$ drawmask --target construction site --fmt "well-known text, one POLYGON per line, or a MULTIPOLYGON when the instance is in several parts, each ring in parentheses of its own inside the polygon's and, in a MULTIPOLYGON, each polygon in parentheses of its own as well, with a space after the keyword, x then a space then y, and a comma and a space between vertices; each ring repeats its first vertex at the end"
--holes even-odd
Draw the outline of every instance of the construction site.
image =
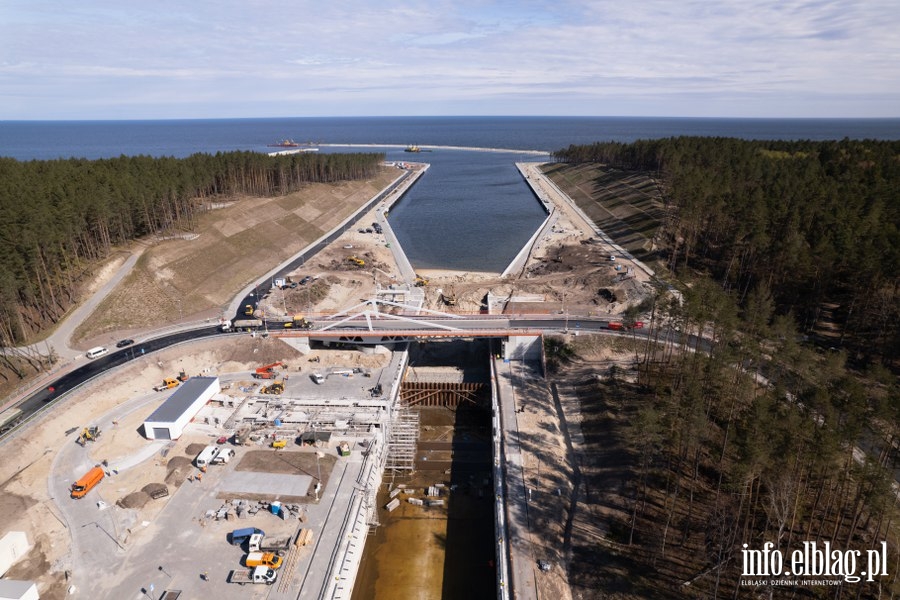
POLYGON ((549 424, 559 416, 542 408, 553 404, 533 381, 542 378, 539 342, 510 361, 515 344, 501 337, 509 322, 496 320, 490 339, 455 331, 440 320, 470 314, 519 312, 559 315, 590 305, 587 311, 614 312, 646 294, 646 273, 609 246, 584 233, 566 209, 553 212, 521 258, 522 278, 410 270, 378 207, 358 220, 385 222, 385 229, 351 228, 299 269, 257 291, 259 303, 248 308, 249 334, 227 331, 230 336, 157 351, 95 379, 46 417, 39 437, 23 440, 23 456, 36 455, 53 439, 66 441, 60 451, 28 464, 5 465, 4 527, 31 531, 38 559, 14 568, 16 577, 47 580, 48 598, 160 596, 159 591, 229 598, 336 598, 407 597, 420 589, 428 597, 507 597, 517 581, 516 597, 567 596, 564 571, 537 567, 562 559, 561 536, 523 535, 529 528, 520 464, 539 465, 536 481, 566 473, 566 450, 549 424), (305 541, 284 553, 282 566, 258 581, 272 586, 232 586, 231 582, 256 577, 240 551, 227 543, 231 531, 242 526, 264 530, 266 535, 305 541), (309 342, 312 330, 326 336, 331 323, 386 323, 396 318, 454 341, 433 341, 388 335, 393 341, 373 344, 362 334, 309 342), (77 501, 68 499, 72 483, 96 468, 104 474, 77 501), (202 562, 173 559, 186 543, 202 562), (536 443, 517 448, 518 431, 536 443), (50 480, 49 495, 31 482, 50 480), (57 518, 48 520, 38 515, 49 510, 57 518))

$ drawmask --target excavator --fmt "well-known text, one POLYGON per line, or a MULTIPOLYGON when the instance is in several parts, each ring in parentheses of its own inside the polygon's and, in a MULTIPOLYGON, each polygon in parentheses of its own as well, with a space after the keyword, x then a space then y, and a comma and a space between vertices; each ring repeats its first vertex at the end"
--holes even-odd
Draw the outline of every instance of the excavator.
POLYGON ((284 390, 284 383, 281 381, 275 381, 270 384, 261 388, 260 391, 261 394, 267 394, 280 395, 284 390))
POLYGON ((440 298, 443 303, 448 306, 455 306, 457 303, 457 299, 455 294, 452 291, 448 293, 441 292, 440 298))
POLYGON ((257 379, 273 379, 275 376, 274 372, 276 367, 284 366, 282 362, 276 362, 270 364, 258 367, 253 374, 253 377, 257 379))
POLYGON ((365 266, 365 260, 361 259, 356 256, 350 256, 347 260, 357 266, 361 266, 359 267, 365 266))
POLYGON ((429 281, 427 279, 416 274, 415 278, 415 282, 414 282, 416 287, 422 287, 428 285, 429 281))
POLYGON ((99 438, 101 431, 99 427, 95 426, 92 426, 84 428, 76 441, 80 446, 85 446, 88 441, 95 441, 99 438))
POLYGON ((302 315, 294 315, 292 321, 292 326, 295 328, 304 329, 308 329, 312 328, 312 323, 302 315))

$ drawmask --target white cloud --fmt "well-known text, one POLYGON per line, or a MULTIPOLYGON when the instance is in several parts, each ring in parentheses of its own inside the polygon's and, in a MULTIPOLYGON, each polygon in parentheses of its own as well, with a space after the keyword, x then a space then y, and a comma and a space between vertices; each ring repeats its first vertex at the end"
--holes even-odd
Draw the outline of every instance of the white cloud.
POLYGON ((733 116, 807 116, 810 104, 830 112, 816 116, 896 116, 900 100, 900 9, 883 0, 837 2, 826 0, 702 0, 621 2, 609 0, 512 1, 348 2, 205 1, 114 4, 100 1, 22 0, 8 8, 0 25, 0 118, 92 118, 114 105, 142 106, 136 117, 153 117, 152 101, 163 102, 167 116, 180 109, 185 115, 248 116, 289 115, 298 98, 310 114, 387 114, 417 114, 423 105, 452 107, 454 113, 480 114, 488 105, 493 114, 558 114, 562 107, 571 114, 627 114, 694 115, 708 107, 733 116), (71 111, 57 101, 60 95, 71 99, 71 111), (230 113, 239 104, 246 113, 230 113))

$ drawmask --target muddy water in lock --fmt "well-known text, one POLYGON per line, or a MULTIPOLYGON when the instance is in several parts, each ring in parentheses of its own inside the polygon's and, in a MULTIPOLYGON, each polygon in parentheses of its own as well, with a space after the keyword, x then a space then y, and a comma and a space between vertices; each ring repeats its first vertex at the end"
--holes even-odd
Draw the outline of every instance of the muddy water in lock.
POLYGON ((368 539, 353 593, 353 600, 408 598, 427 600, 458 598, 472 600, 495 598, 494 535, 491 495, 490 413, 482 409, 459 409, 454 412, 444 408, 422 408, 420 412, 421 441, 437 440, 418 453, 416 474, 393 477, 393 485, 404 483, 414 494, 400 494, 401 505, 389 514, 383 507, 389 500, 388 484, 392 474, 386 473, 378 504, 380 525, 368 539), (446 502, 444 507, 415 506, 407 502, 408 497, 425 499, 424 489, 437 483, 446 485, 440 497, 446 502), (462 459, 451 460, 450 444, 456 449, 463 447, 462 459))

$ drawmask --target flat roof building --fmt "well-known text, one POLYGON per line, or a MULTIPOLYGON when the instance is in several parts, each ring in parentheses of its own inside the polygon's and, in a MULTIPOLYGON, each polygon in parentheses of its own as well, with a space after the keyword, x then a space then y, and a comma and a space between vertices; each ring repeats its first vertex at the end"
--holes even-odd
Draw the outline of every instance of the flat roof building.
POLYGON ((14 563, 26 555, 30 551, 32 546, 29 544, 26 533, 21 531, 9 531, 0 540, 0 576, 3 576, 14 563))
POLYGON ((147 439, 177 439, 182 435, 184 428, 196 415, 199 411, 220 389, 218 377, 192 377, 183 384, 151 414, 144 423, 144 434, 147 439))
POLYGON ((39 600, 39 593, 35 582, 31 581, 5 580, 0 580, 0 600, 39 600))

